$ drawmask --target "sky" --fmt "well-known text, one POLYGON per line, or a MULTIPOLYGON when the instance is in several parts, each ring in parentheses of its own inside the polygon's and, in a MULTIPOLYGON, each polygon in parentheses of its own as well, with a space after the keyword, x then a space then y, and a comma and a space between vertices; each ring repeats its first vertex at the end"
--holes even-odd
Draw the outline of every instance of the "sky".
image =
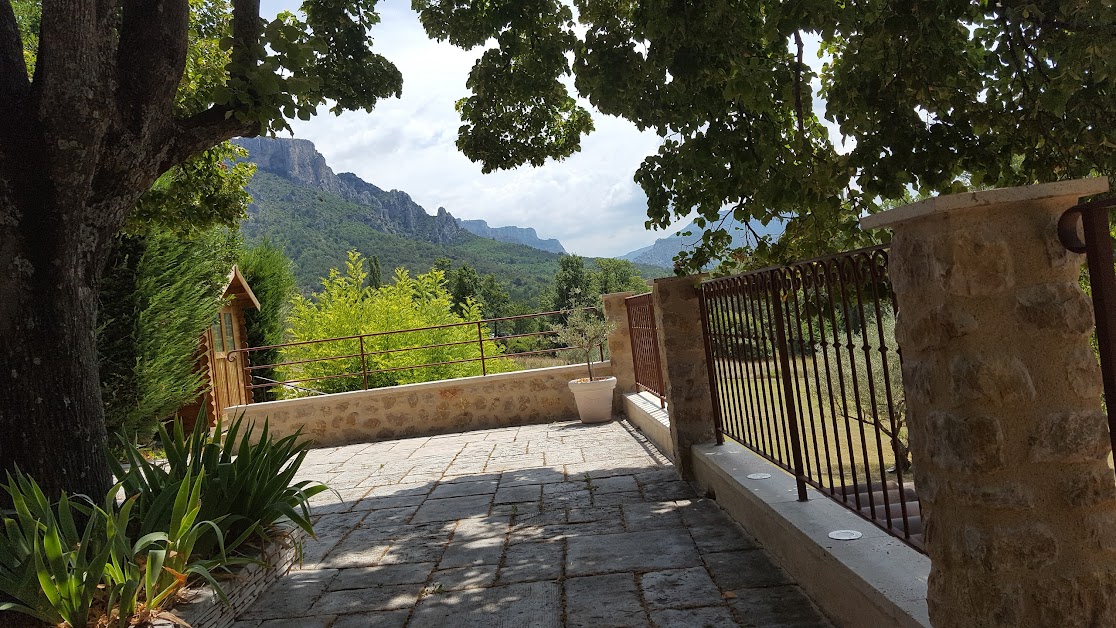
MULTIPOLYGON (((586 100, 579 103, 592 112, 596 130, 582 139, 582 150, 563 161, 486 174, 457 150, 455 143, 460 120, 453 103, 468 94, 465 85, 468 73, 481 50, 467 51, 428 39, 408 0, 382 0, 376 5, 383 21, 373 29, 374 50, 391 60, 403 74, 402 98, 382 100, 372 113, 348 112, 336 117, 324 105, 310 121, 291 120, 294 136, 312 141, 335 172, 352 172, 378 187, 405 191, 432 215, 441 206, 459 219, 484 219, 492 226, 534 227, 541 238, 558 238, 568 251, 588 256, 615 257, 647 245, 687 224, 688 220, 678 221, 669 231, 646 231, 646 197, 632 178, 643 159, 657 150, 661 139, 652 131, 641 132, 628 121, 599 113, 586 100)), ((301 0, 262 0, 261 13, 269 19, 281 10, 295 11, 301 0)), ((815 54, 806 53, 807 60, 817 63, 815 54)), ((823 106, 818 97, 815 108, 823 106)))
MULTIPOLYGON (((309 121, 290 121, 295 137, 311 140, 335 172, 352 172, 378 187, 405 191, 431 214, 442 206, 459 219, 484 219, 492 226, 534 227, 541 238, 558 238, 568 251, 590 256, 617 256, 647 245, 671 232, 645 230, 646 198, 632 177, 644 157, 657 151, 660 139, 652 132, 641 132, 625 120, 600 114, 586 102, 580 102, 593 113, 596 131, 583 138, 581 151, 561 162, 550 161, 540 168, 527 166, 486 175, 456 149, 455 143, 460 120, 453 103, 468 94, 465 84, 469 70, 481 51, 467 51, 428 39, 407 0, 382 0, 377 6, 383 22, 373 29, 374 50, 391 60, 403 74, 403 98, 380 101, 373 113, 348 112, 336 117, 324 107, 309 121)), ((263 0, 261 13, 268 18, 283 10, 295 10, 300 2, 263 0)))

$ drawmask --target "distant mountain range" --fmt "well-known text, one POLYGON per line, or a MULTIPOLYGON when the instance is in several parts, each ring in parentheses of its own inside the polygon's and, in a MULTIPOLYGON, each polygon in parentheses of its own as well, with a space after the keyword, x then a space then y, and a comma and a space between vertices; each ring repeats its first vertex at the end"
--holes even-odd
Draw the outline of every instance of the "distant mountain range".
MULTIPOLYGON (((634 250, 618 257, 635 263, 659 267, 673 268, 673 258, 684 249, 692 246, 701 239, 704 230, 692 222, 688 225, 680 229, 674 234, 667 237, 658 239, 651 245, 634 250), (691 235, 681 235, 687 232, 691 235)), ((733 238, 733 247, 739 247, 746 244, 751 232, 738 222, 730 218, 724 221, 723 226, 733 238)), ((784 229, 782 222, 773 221, 765 226, 755 221, 750 224, 758 235, 770 235, 774 237, 781 235, 784 229)))
POLYGON ((544 240, 539 238, 534 228, 523 228, 514 226, 490 227, 485 220, 464 220, 458 219, 456 224, 475 235, 499 241, 521 244, 553 253, 562 254, 567 252, 560 242, 556 239, 548 239, 544 240))
POLYGON ((524 245, 555 253, 566 253, 564 248, 557 239, 540 239, 534 229, 511 226, 491 228, 485 220, 459 220, 440 207, 432 217, 404 192, 393 190, 389 192, 363 180, 353 173, 334 174, 324 158, 309 140, 259 137, 235 140, 237 144, 247 149, 260 170, 278 175, 294 183, 312 187, 358 205, 368 207, 371 211, 362 212, 361 220, 379 231, 420 238, 435 243, 449 243, 457 240, 459 231, 463 230, 488 239, 524 245))
MULTIPOLYGON (((377 256, 387 281, 394 268, 402 266, 414 273, 427 272, 438 258, 447 257, 456 265, 469 264, 482 274, 491 273, 507 284, 513 299, 531 301, 552 284, 564 246, 555 239, 540 239, 533 228, 491 227, 483 220, 458 220, 441 206, 433 216, 402 191, 386 191, 350 173, 335 174, 309 140, 279 138, 256 138, 235 140, 250 153, 247 159, 257 164, 257 173, 246 188, 253 198, 241 230, 250 243, 266 238, 281 245, 294 262, 296 276, 303 291, 315 290, 331 268, 342 267, 348 250, 356 250, 368 257, 377 256)), ((669 275, 669 270, 636 263, 645 279, 669 275)))

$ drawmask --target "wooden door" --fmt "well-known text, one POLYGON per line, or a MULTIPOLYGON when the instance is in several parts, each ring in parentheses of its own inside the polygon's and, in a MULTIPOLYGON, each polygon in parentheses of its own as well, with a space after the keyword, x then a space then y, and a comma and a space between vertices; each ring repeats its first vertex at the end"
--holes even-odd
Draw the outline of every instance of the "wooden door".
POLYGON ((219 413, 229 406, 248 404, 246 385, 244 378, 245 355, 241 352, 236 352, 232 361, 228 360, 228 354, 243 346, 238 318, 239 312, 230 306, 221 310, 211 330, 213 357, 212 363, 213 375, 213 392, 217 412, 219 413))

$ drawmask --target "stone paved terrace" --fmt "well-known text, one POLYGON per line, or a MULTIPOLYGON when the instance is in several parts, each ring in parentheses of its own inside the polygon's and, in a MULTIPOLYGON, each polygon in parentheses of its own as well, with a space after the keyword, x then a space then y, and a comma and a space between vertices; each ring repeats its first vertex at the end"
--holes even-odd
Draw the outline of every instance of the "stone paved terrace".
POLYGON ((330 493, 316 497, 318 541, 307 542, 303 567, 273 585, 236 623, 236 628, 477 627, 698 627, 745 626, 814 627, 831 625, 758 544, 708 499, 699 499, 655 448, 625 421, 593 426, 564 422, 314 450, 308 457, 301 476, 329 483, 345 501, 330 493))

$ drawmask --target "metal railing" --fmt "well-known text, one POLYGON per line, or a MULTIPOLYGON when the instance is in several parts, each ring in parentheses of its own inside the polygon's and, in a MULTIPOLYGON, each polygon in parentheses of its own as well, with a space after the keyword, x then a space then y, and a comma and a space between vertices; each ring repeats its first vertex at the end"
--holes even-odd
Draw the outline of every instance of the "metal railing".
POLYGON ((1107 198, 1079 204, 1066 210, 1059 220, 1058 233, 1061 242, 1069 251, 1086 254, 1088 277, 1094 313, 1097 355, 1100 363, 1104 397, 1112 447, 1116 452, 1116 270, 1114 266, 1113 246, 1110 228, 1109 213, 1116 205, 1116 198, 1107 198), (1078 236, 1079 225, 1083 239, 1078 236))
POLYGON ((626 298, 625 302, 627 313, 636 384, 639 389, 652 393, 659 398, 661 407, 665 407, 665 391, 651 293, 626 298))
POLYGON ((728 436, 796 476, 799 499, 806 500, 806 485, 812 486, 920 550, 923 524, 911 474, 898 348, 894 340, 894 302, 887 274, 887 247, 879 246, 703 282, 701 288, 705 338, 719 441, 728 436))
MULTIPOLYGON (((368 389, 390 384, 377 384, 374 376, 400 372, 468 364, 479 365, 479 372, 457 376, 489 375, 495 362, 498 367, 495 372, 522 370, 529 367, 509 368, 509 359, 533 356, 557 356, 560 352, 573 350, 567 346, 554 346, 552 338, 559 333, 553 326, 561 323, 569 314, 579 311, 599 311, 592 307, 587 307, 457 323, 238 349, 228 353, 227 360, 234 362, 237 354, 246 354, 245 379, 249 391, 277 388, 317 394, 325 394, 339 390, 319 391, 299 385, 314 382, 325 382, 348 379, 340 386, 348 390, 368 389), (376 367, 376 360, 394 355, 451 348, 470 347, 476 349, 472 357, 417 362, 383 367, 376 367), (256 371, 275 369, 278 374, 293 367, 305 368, 312 365, 330 365, 320 369, 328 374, 303 377, 265 379, 256 375, 256 371), (274 348, 286 353, 293 349, 312 357, 262 364, 252 364, 251 354, 274 348), (408 335, 427 332, 457 332, 453 336, 469 335, 470 339, 414 344, 407 342, 408 335), (523 351, 510 350, 533 338, 538 338, 545 347, 523 351), (520 331, 526 321, 538 320, 542 329, 520 331), (378 349, 388 339, 401 346, 378 349)), ((596 348, 602 362, 605 356, 603 344, 596 348)), ((438 355, 438 350, 427 355, 438 355)))

